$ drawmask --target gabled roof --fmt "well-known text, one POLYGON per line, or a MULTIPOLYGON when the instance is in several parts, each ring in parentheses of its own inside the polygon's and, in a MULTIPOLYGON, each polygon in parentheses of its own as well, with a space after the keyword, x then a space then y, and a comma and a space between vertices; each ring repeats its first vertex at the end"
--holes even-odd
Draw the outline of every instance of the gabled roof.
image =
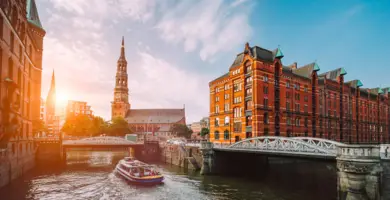
POLYGON ((27 0, 27 9, 26 7, 27 17, 26 15, 28 22, 29 22, 33 24, 41 29, 43 29, 42 25, 40 21, 39 16, 35 2, 35 0, 27 0))
POLYGON ((340 68, 330 71, 324 73, 319 75, 321 77, 326 77, 328 79, 333 80, 337 80, 337 78, 341 75, 346 75, 347 73, 344 68, 340 68))
POLYGON ((313 71, 318 71, 319 69, 319 67, 317 63, 316 62, 312 62, 314 63, 311 63, 296 69, 293 69, 292 72, 297 75, 300 76, 307 78, 310 78, 312 74, 313 71))
POLYGON ((356 79, 357 80, 353 80, 351 81, 345 82, 345 84, 349 84, 351 87, 355 88, 363 86, 362 82, 360 80, 356 79))
MULTIPOLYGON (((272 51, 256 46, 249 48, 250 50, 250 52, 248 52, 252 57, 258 60, 266 61, 270 62, 274 61, 276 54, 277 56, 278 50, 279 49, 274 49, 276 50, 272 51)), ((230 68, 232 68, 239 65, 243 62, 244 54, 244 52, 237 54, 236 58, 230 68)), ((282 53, 281 55, 283 55, 282 53)), ((281 51, 280 52, 281 54, 281 51)), ((280 54, 279 55, 280 57, 280 54)))

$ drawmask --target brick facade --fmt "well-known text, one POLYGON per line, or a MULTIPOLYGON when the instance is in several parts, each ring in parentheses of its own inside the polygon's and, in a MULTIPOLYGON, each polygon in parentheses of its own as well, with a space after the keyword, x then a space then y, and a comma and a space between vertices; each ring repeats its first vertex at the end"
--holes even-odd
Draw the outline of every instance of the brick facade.
POLYGON ((291 137, 300 136, 318 137, 350 143, 375 143, 388 141, 390 133, 389 126, 390 88, 375 88, 371 89, 361 88, 362 84, 359 80, 345 81, 347 72, 342 68, 319 74, 320 69, 318 63, 312 63, 299 67, 294 63, 288 66, 282 64, 283 55, 279 48, 272 51, 255 46, 251 47, 247 43, 243 53, 238 54, 227 74, 217 78, 209 83, 210 91, 210 140, 215 142, 230 143, 246 138, 266 135, 291 137))

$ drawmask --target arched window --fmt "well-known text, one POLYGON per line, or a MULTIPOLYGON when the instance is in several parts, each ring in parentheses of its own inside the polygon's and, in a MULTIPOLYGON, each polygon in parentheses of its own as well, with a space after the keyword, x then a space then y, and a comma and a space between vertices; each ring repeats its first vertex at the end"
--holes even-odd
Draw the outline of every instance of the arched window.
POLYGON ((300 126, 300 120, 298 116, 295 120, 295 126, 300 126))
POLYGON ((269 122, 269 117, 267 112, 265 113, 264 114, 264 124, 268 124, 269 122))
POLYGON ((224 132, 224 140, 229 140, 230 136, 229 138, 229 132, 230 131, 226 130, 224 132))
POLYGON ((215 131, 214 136, 215 140, 219 140, 219 131, 215 131))

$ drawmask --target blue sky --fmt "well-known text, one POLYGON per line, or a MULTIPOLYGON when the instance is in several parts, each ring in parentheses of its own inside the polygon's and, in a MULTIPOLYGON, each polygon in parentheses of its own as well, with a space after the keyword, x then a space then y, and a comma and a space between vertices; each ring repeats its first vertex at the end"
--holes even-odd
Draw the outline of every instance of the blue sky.
POLYGON ((348 73, 346 80, 360 79, 366 87, 390 86, 388 79, 390 58, 387 54, 390 43, 390 1, 339 1, 333 0, 323 1, 251 0, 209 0, 187 1, 167 0, 163 1, 151 0, 39 0, 37 4, 42 23, 47 32, 44 47, 42 96, 46 97, 50 80, 51 71, 55 69, 59 105, 63 106, 66 99, 89 101, 96 115, 109 119, 116 66, 116 62, 119 56, 121 36, 125 36, 129 78, 130 100, 132 108, 181 108, 185 104, 188 123, 195 121, 209 114, 209 81, 227 72, 236 55, 242 51, 246 42, 272 50, 280 45, 285 56, 282 61, 285 66, 297 61, 299 67, 317 60, 323 72, 343 66, 348 73))

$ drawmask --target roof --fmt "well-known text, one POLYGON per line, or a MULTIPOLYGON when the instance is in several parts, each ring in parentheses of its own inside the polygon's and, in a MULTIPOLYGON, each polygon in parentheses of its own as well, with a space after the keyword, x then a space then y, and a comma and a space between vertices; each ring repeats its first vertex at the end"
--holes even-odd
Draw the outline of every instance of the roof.
POLYGON ((346 82, 345 83, 350 85, 351 87, 355 88, 363 86, 362 82, 360 80, 356 79, 357 80, 354 80, 346 82))
MULTIPOLYGON (((268 61, 270 62, 274 61, 276 55, 281 58, 283 55, 280 50, 279 48, 272 51, 256 46, 252 47, 251 46, 249 54, 254 58, 259 60, 268 61)), ((244 56, 244 51, 236 56, 236 58, 230 68, 232 68, 241 64, 243 60, 244 56)))
POLYGON ((157 132, 169 132, 171 128, 171 125, 162 125, 157 132))
POLYGON ((346 75, 347 73, 344 68, 340 68, 330 71, 324 73, 319 75, 319 76, 323 77, 327 77, 325 78, 332 80, 337 80, 337 78, 341 75, 346 75))
POLYGON ((182 109, 133 109, 129 110, 125 118, 126 120, 129 124, 136 123, 148 123, 152 124, 157 123, 176 123, 180 121, 185 118, 185 110, 184 108, 182 109))
POLYGON ((42 29, 43 29, 42 25, 40 21, 39 16, 35 2, 35 0, 27 0, 27 8, 26 6, 27 17, 26 15, 28 22, 29 22, 42 29))
POLYGON ((312 74, 313 71, 319 71, 320 68, 319 67, 317 63, 316 62, 312 62, 314 63, 311 63, 296 69, 293 69, 292 72, 297 75, 300 76, 307 78, 310 78, 312 74))
POLYGON ((229 76, 229 72, 227 73, 226 73, 221 76, 220 76, 210 82, 213 82, 217 80, 222 78, 227 77, 229 76))

